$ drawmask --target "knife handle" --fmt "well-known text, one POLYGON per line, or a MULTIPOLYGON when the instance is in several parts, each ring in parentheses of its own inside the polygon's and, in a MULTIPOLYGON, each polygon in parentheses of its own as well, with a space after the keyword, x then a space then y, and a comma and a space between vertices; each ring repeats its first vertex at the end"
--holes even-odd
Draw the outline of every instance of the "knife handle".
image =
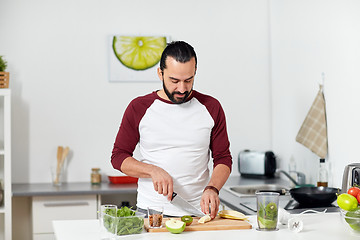
POLYGON ((171 198, 171 202, 173 200, 176 195, 177 197, 177 193, 175 192, 174 191, 171 198))

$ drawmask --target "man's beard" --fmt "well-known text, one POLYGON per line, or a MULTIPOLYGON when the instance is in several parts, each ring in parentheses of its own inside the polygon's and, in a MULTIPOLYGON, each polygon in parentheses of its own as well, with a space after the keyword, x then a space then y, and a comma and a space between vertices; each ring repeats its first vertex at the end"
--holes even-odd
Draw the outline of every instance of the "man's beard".
POLYGON ((190 91, 186 91, 183 93, 178 92, 174 91, 173 93, 170 93, 166 87, 164 82, 164 78, 163 80, 163 88, 167 96, 170 100, 172 102, 176 104, 180 104, 185 102, 189 95, 191 94, 192 90, 192 88, 190 91), (184 97, 180 98, 175 98, 174 94, 185 94, 184 97))

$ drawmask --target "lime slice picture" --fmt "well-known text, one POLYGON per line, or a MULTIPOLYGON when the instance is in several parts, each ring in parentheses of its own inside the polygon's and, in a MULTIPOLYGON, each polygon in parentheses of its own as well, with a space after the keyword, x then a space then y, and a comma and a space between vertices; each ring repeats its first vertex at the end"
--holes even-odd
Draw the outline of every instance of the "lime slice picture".
POLYGON ((113 36, 113 49, 116 56, 121 63, 128 68, 135 70, 145 70, 154 66, 160 61, 161 55, 166 46, 166 37, 135 36, 113 36))

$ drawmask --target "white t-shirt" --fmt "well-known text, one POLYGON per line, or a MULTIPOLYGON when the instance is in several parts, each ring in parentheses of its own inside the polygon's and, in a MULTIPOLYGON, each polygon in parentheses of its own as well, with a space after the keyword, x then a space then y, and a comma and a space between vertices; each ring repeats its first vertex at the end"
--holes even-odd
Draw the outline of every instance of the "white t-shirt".
MULTIPOLYGON (((142 159, 137 160, 161 167, 168 172, 173 179, 175 192, 200 210, 200 201, 203 190, 209 181, 209 173, 208 164, 211 151, 214 159, 214 166, 220 163, 227 165, 231 169, 231 157, 226 129, 225 116, 220 104, 217 100, 212 97, 193 91, 191 97, 185 102, 181 104, 174 104, 159 97, 156 92, 134 99, 129 105, 124 115, 114 146, 112 158, 112 163, 115 168, 120 170, 121 163, 127 157, 131 156, 138 142, 142 159)), ((181 216, 190 214, 172 205, 165 196, 158 194, 154 189, 151 178, 139 178, 138 185, 137 207, 145 209, 149 206, 163 206, 165 215, 181 216)))

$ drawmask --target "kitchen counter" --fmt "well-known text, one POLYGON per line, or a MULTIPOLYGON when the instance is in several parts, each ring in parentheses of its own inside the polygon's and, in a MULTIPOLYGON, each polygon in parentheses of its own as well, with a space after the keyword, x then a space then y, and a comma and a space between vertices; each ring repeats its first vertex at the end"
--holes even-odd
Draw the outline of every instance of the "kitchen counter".
MULTIPOLYGON (((353 233, 347 230, 341 221, 339 213, 327 213, 323 214, 306 214, 299 216, 303 222, 304 226, 303 230, 298 233, 291 232, 286 225, 278 225, 279 231, 267 232, 256 231, 257 224, 256 221, 256 216, 253 215, 249 217, 249 221, 254 228, 247 230, 232 230, 210 231, 200 231, 184 232, 180 234, 172 234, 168 232, 160 233, 150 233, 144 232, 140 234, 131 235, 118 237, 117 239, 136 239, 157 240, 186 239, 209 240, 227 239, 278 240, 298 239, 305 240, 321 239, 332 240, 347 239, 345 240, 359 239, 360 235, 354 237, 353 233)), ((53 221, 53 225, 56 237, 57 240, 76 240, 80 239, 93 240, 101 240, 100 231, 99 220, 69 220, 67 221, 53 221)))
MULTIPOLYGON (((27 196, 45 196, 68 195, 76 195, 99 194, 101 195, 106 194, 131 193, 137 193, 137 184, 113 184, 104 182, 99 185, 93 185, 88 182, 72 182, 70 183, 64 183, 60 186, 54 186, 50 183, 16 183, 12 184, 12 195, 16 197, 27 196)), ((284 180, 279 178, 265 179, 255 179, 243 178, 239 176, 231 176, 228 180, 224 186, 246 185, 269 184, 281 184, 287 186, 288 182, 284 180)), ((234 203, 236 206, 236 196, 230 194, 223 188, 220 192, 220 198, 229 204, 234 203)))
MULTIPOLYGON (((346 230, 341 220, 338 212, 328 213, 316 214, 308 213, 300 216, 304 224, 304 229, 299 233, 290 232, 286 225, 278 225, 279 230, 272 232, 261 232, 256 230, 257 224, 255 214, 250 214, 249 221, 254 228, 250 230, 235 230, 184 232, 180 234, 162 233, 146 233, 145 230, 140 234, 119 237, 118 239, 147 239, 151 240, 172 239, 177 239, 182 238, 203 240, 227 238, 229 239, 242 238, 268 240, 282 240, 295 239, 312 240, 318 238, 326 238, 326 240, 351 239, 358 239, 360 236, 356 237, 346 230)), ((57 220, 53 221, 54 230, 57 240, 67 240, 78 239, 97 240, 101 239, 100 234, 99 220, 94 219, 92 220, 57 220)), ((243 178, 239 176, 234 176, 229 178, 227 182, 220 192, 220 196, 221 202, 230 208, 239 211, 247 213, 252 212, 241 204, 244 199, 251 199, 244 197, 238 197, 225 189, 231 186, 273 184, 284 186, 289 186, 289 181, 280 178, 264 179, 255 179, 243 178)), ((100 191, 111 192, 111 187, 118 187, 113 186, 101 185, 99 189, 93 189, 90 183, 79 187, 73 186, 62 186, 62 194, 70 193, 74 194, 75 189, 85 187, 81 192, 92 191, 100 191)), ((115 188, 114 191, 136 191, 136 185, 120 190, 115 188)), ((50 185, 48 191, 57 194, 57 190, 50 185)), ((36 193, 41 186, 33 186, 31 192, 36 193)), ((288 211, 296 216, 298 212, 288 211)))
POLYGON ((271 184, 284 186, 290 188, 289 183, 290 182, 278 177, 272 178, 246 178, 239 176, 231 176, 228 180, 224 186, 220 191, 219 198, 220 196, 221 203, 225 204, 228 207, 234 210, 239 211, 247 215, 252 215, 256 214, 256 211, 253 211, 244 205, 244 202, 254 201, 255 196, 251 197, 240 197, 233 194, 227 190, 230 186, 258 185, 271 184))
POLYGON ((252 185, 271 184, 277 184, 286 186, 290 186, 290 182, 287 180, 283 179, 279 177, 269 178, 260 178, 253 177, 255 178, 250 178, 239 176, 230 176, 225 185, 226 186, 245 185, 252 185))
MULTIPOLYGON (((221 190, 219 196, 222 204, 234 210, 239 211, 247 215, 256 215, 256 199, 255 195, 251 196, 243 196, 235 195, 227 190, 233 186, 242 186, 247 185, 247 186, 271 184, 281 186, 291 190, 290 183, 288 180, 277 177, 273 178, 264 179, 258 178, 246 178, 239 176, 231 176, 228 180, 224 186, 221 190)), ((280 196, 279 203, 279 207, 283 208, 290 212, 290 213, 297 214, 302 212, 307 209, 297 207, 298 203, 294 200, 293 200, 289 194, 285 194, 280 196)), ((316 207, 310 209, 323 212, 326 208, 327 212, 337 212, 338 208, 335 200, 332 206, 324 207, 316 207)))
POLYGON ((52 226, 52 220, 96 219, 99 206, 103 203, 129 204, 131 205, 136 204, 137 184, 113 184, 105 182, 99 185, 93 185, 89 182, 71 182, 69 183, 64 183, 60 186, 54 186, 50 183, 12 184, 13 207, 12 217, 14 222, 21 222, 22 227, 22 231, 13 231, 13 239, 29 239, 30 235, 33 239, 55 239, 52 226))
POLYGON ((101 195, 125 193, 137 193, 137 184, 120 184, 102 183, 99 185, 93 185, 88 182, 73 182, 71 183, 64 183, 60 186, 54 186, 50 183, 21 184, 12 184, 12 195, 16 197, 39 196, 49 196, 72 195, 86 195, 90 194, 101 195))

